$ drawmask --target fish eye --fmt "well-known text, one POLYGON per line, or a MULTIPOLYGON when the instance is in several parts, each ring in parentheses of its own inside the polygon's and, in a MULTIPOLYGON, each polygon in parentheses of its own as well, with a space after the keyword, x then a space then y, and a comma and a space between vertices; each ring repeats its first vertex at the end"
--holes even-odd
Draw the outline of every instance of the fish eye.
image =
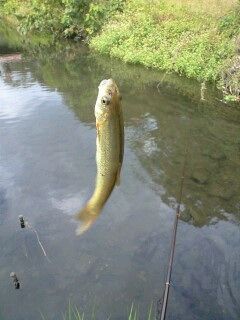
POLYGON ((109 105, 110 101, 111 100, 107 97, 106 96, 102 97, 101 101, 103 105, 109 105))

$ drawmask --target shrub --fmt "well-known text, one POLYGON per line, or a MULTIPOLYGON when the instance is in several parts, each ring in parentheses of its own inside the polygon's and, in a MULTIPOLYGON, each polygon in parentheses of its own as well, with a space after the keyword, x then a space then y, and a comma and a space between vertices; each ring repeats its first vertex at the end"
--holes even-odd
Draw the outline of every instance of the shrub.
POLYGON ((238 10, 232 11, 220 19, 210 14, 199 11, 193 12, 189 12, 188 7, 178 4, 173 5, 174 1, 157 0, 150 4, 145 0, 129 0, 123 12, 114 17, 103 29, 101 33, 92 39, 91 43, 91 47, 103 53, 122 59, 127 62, 140 63, 146 66, 176 72, 195 79, 215 81, 220 78, 221 70, 225 60, 231 58, 234 54, 234 41, 233 36, 239 33, 240 24, 238 10))
POLYGON ((57 36, 72 37, 78 35, 84 36, 95 34, 110 17, 117 12, 122 10, 125 0, 98 0, 94 1, 86 0, 27 0, 23 1, 11 0, 0 0, 1 9, 0 12, 2 14, 14 16, 18 22, 20 32, 25 34, 30 31, 39 32, 52 33, 57 36))

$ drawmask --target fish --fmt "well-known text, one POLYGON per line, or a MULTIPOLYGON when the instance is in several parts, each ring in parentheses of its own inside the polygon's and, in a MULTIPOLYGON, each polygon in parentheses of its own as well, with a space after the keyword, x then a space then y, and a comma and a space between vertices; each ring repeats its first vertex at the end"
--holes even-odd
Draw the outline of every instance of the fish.
POLYGON ((78 236, 88 230, 98 217, 112 192, 115 186, 120 184, 120 174, 122 166, 124 151, 124 125, 121 101, 121 96, 117 85, 113 79, 109 79, 105 80, 102 80, 98 88, 98 94, 95 106, 96 130, 96 162, 97 170, 95 184, 95 190, 83 209, 76 214, 76 218, 82 222, 76 231, 78 236))

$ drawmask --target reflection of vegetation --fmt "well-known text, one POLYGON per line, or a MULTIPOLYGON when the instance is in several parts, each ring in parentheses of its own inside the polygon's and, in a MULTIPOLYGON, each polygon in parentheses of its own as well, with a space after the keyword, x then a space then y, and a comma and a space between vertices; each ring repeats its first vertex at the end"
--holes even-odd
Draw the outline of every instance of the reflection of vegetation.
POLYGON ((20 38, 18 34, 16 38, 15 35, 17 34, 16 31, 15 31, 10 28, 6 28, 1 22, 1 19, 0 22, 0 32, 1 36, 0 41, 0 53, 5 54, 5 53, 17 51, 21 46, 20 45, 20 38))
POLYGON ((53 38, 50 36, 32 35, 29 37, 21 37, 19 33, 13 28, 8 25, 7 25, 2 21, 0 19, 0 30, 1 38, 0 43, 1 53, 5 53, 10 52, 21 50, 21 51, 25 51, 29 53, 32 53, 41 52, 54 45, 53 38), (2 52, 2 49, 3 51, 6 45, 8 47, 7 48, 6 52, 2 52))
MULTIPOLYGON (((129 83, 133 89, 139 90, 139 87, 145 88, 150 86, 156 89, 159 93, 163 94, 163 93, 173 97, 174 96, 180 94, 206 107, 210 106, 213 110, 213 106, 218 107, 221 105, 220 96, 221 96, 220 92, 216 90, 214 86, 205 84, 206 88, 204 92, 204 100, 201 101, 201 85, 199 82, 191 80, 187 78, 178 76, 175 74, 165 73, 155 70, 144 69, 138 65, 131 65, 122 63, 118 60, 113 59, 109 60, 106 56, 101 56, 91 53, 91 57, 96 61, 96 65, 101 69, 109 76, 114 75, 114 78, 118 79, 124 83, 129 83)), ((223 110, 214 110, 214 112, 226 112, 223 110)))
POLYGON ((208 114, 200 113, 198 109, 192 110, 184 108, 180 101, 173 104, 168 104, 168 108, 155 108, 156 102, 149 104, 148 114, 138 119, 137 126, 131 125, 131 144, 138 156, 143 166, 151 176, 154 182, 153 188, 161 195, 162 199, 170 205, 175 206, 175 199, 178 194, 184 154, 187 144, 189 151, 187 165, 186 179, 184 190, 183 203, 185 207, 183 219, 193 223, 197 226, 202 226, 212 221, 214 217, 222 219, 228 219, 234 217, 240 220, 240 205, 238 191, 240 187, 240 168, 238 123, 234 124, 217 117, 208 118, 208 114))
MULTIPOLYGON (((44 61, 44 79, 48 85, 59 88, 62 92, 68 92, 71 86, 73 95, 67 94, 72 101, 71 106, 78 106, 80 97, 76 92, 81 92, 90 97, 91 93, 95 97, 98 84, 103 78, 112 77, 119 83, 122 88, 131 87, 131 92, 136 93, 141 89, 146 90, 152 89, 154 93, 163 94, 170 97, 186 96, 186 98, 199 104, 199 112, 203 111, 204 113, 208 112, 210 116, 214 116, 216 113, 224 117, 235 119, 239 117, 239 111, 226 108, 222 108, 223 104, 217 97, 220 93, 215 90, 213 86, 207 86, 205 93, 205 100, 201 102, 201 88, 200 84, 189 79, 142 68, 141 66, 127 65, 117 60, 110 60, 106 57, 100 56, 90 53, 78 46, 79 47, 69 47, 60 58, 52 52, 51 57, 44 61), (82 82, 82 77, 84 77, 89 74, 91 78, 88 83, 82 82), (77 89, 73 94, 74 88, 77 89), (66 80, 62 81, 63 77, 66 80)), ((89 98, 87 103, 94 101, 89 98)))
MULTIPOLYGON (((44 68, 44 77, 49 86, 57 87, 61 90, 66 91, 63 89, 69 90, 68 86, 74 85, 78 82, 82 86, 79 70, 77 66, 81 65, 81 73, 89 73, 93 75, 91 80, 93 80, 92 87, 97 88, 98 82, 104 77, 113 77, 120 82, 120 86, 126 84, 131 85, 132 89, 138 91, 139 87, 145 88, 148 87, 155 87, 159 92, 173 96, 179 94, 184 95, 194 101, 199 102, 201 97, 201 87, 199 83, 185 78, 153 70, 144 69, 140 66, 134 65, 127 65, 117 60, 112 59, 110 60, 106 57, 98 55, 92 52, 86 57, 87 49, 77 44, 67 41, 58 41, 51 37, 43 37, 36 35, 26 38, 19 35, 15 30, 0 24, 1 39, 5 39, 4 43, 9 45, 13 48, 26 52, 30 56, 37 57, 42 61, 40 69, 44 68), (90 66, 85 65, 86 58, 90 66), (93 69, 95 74, 92 74, 89 68, 93 69), (62 77, 67 79, 61 82, 62 77), (58 72, 58 77, 54 75, 58 72)), ((210 107, 214 113, 212 106, 218 106, 222 103, 216 99, 217 93, 213 86, 207 85, 204 96, 206 104, 203 100, 201 104, 206 106, 203 108, 210 107)), ((227 109, 218 108, 218 113, 229 113, 227 109)), ((87 88, 90 89, 88 84, 84 84, 86 88, 82 88, 85 93, 87 88)), ((78 99, 74 104, 78 105, 78 99)))
MULTIPOLYGON (((111 68, 107 62, 102 59, 100 64, 96 57, 88 56, 82 56, 73 61, 61 65, 56 61, 52 64, 43 65, 41 69, 41 77, 45 83, 60 90, 81 121, 94 123, 93 109, 98 83, 106 73, 117 78, 123 93, 126 106, 124 111, 127 126, 134 132, 129 142, 144 167, 151 176, 157 192, 159 186, 163 186, 166 192, 162 196, 165 202, 171 205, 171 199, 176 197, 178 193, 178 178, 180 174, 184 150, 188 139, 185 135, 190 135, 191 139, 185 192, 183 202, 185 206, 184 219, 199 226, 209 223, 215 217, 227 220, 232 213, 236 217, 240 218, 238 192, 240 188, 239 180, 235 178, 240 176, 240 164, 238 158, 239 153, 238 146, 239 142, 238 125, 231 122, 230 126, 228 121, 240 122, 240 117, 236 110, 227 108, 215 108, 206 103, 198 105, 192 101, 191 109, 184 107, 188 100, 184 100, 181 95, 174 93, 174 100, 170 97, 171 104, 169 100, 170 92, 174 91, 174 86, 181 92, 180 82, 178 82, 174 76, 172 84, 169 76, 165 81, 161 88, 164 95, 159 94, 156 87, 156 81, 150 72, 144 69, 130 67, 130 71, 124 72, 128 68, 119 63, 119 68, 111 68), (144 116, 147 109, 148 114, 144 116), (157 129, 153 129, 155 124, 157 129)), ((188 95, 197 99, 199 87, 191 84, 188 88, 188 95)))
POLYGON ((148 173, 152 181, 152 186, 161 196, 164 201, 170 205, 175 205, 174 201, 179 191, 178 179, 180 174, 186 144, 189 144, 189 154, 187 174, 183 202, 185 207, 183 219, 200 227, 217 219, 240 218, 240 207, 238 193, 240 188, 239 131, 240 115, 237 109, 222 107, 220 102, 215 99, 215 92, 211 87, 206 90, 205 101, 200 101, 200 85, 186 79, 145 69, 139 66, 131 66, 90 53, 83 47, 66 42, 65 48, 60 44, 56 46, 56 50, 39 47, 35 55, 33 64, 28 58, 27 66, 31 69, 32 77, 51 88, 58 90, 63 96, 67 104, 82 122, 91 124, 95 122, 93 110, 99 82, 106 77, 113 77, 119 84, 123 97, 127 142, 138 157, 143 167, 148 173))

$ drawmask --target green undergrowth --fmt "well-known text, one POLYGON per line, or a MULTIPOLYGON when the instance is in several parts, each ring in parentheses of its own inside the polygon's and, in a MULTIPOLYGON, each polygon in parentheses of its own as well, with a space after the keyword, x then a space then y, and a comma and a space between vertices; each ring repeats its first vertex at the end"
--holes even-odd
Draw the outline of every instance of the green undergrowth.
MULTIPOLYGON (((238 49, 236 43, 237 38, 240 34, 240 13, 239 6, 235 5, 230 11, 217 17, 207 12, 197 11, 195 12, 189 11, 187 6, 174 4, 166 0, 158 0, 151 2, 144 0, 129 0, 123 12, 114 17, 108 24, 104 26, 101 33, 92 39, 90 44, 92 48, 104 54, 119 58, 127 62, 143 64, 144 66, 175 72, 182 75, 202 81, 216 81, 228 91, 230 78, 224 82, 223 75, 227 74, 238 49)), ((240 88, 240 81, 239 76, 234 71, 232 90, 232 94, 239 94, 235 88, 240 88)))
POLYGON ((19 31, 24 34, 30 32, 51 33, 58 37, 71 37, 86 38, 94 34, 101 29, 101 28, 106 21, 117 12, 122 11, 124 0, 97 0, 93 1, 87 0, 27 0, 23 1, 17 0, 0 0, 0 16, 6 16, 11 18, 15 23, 19 31))

